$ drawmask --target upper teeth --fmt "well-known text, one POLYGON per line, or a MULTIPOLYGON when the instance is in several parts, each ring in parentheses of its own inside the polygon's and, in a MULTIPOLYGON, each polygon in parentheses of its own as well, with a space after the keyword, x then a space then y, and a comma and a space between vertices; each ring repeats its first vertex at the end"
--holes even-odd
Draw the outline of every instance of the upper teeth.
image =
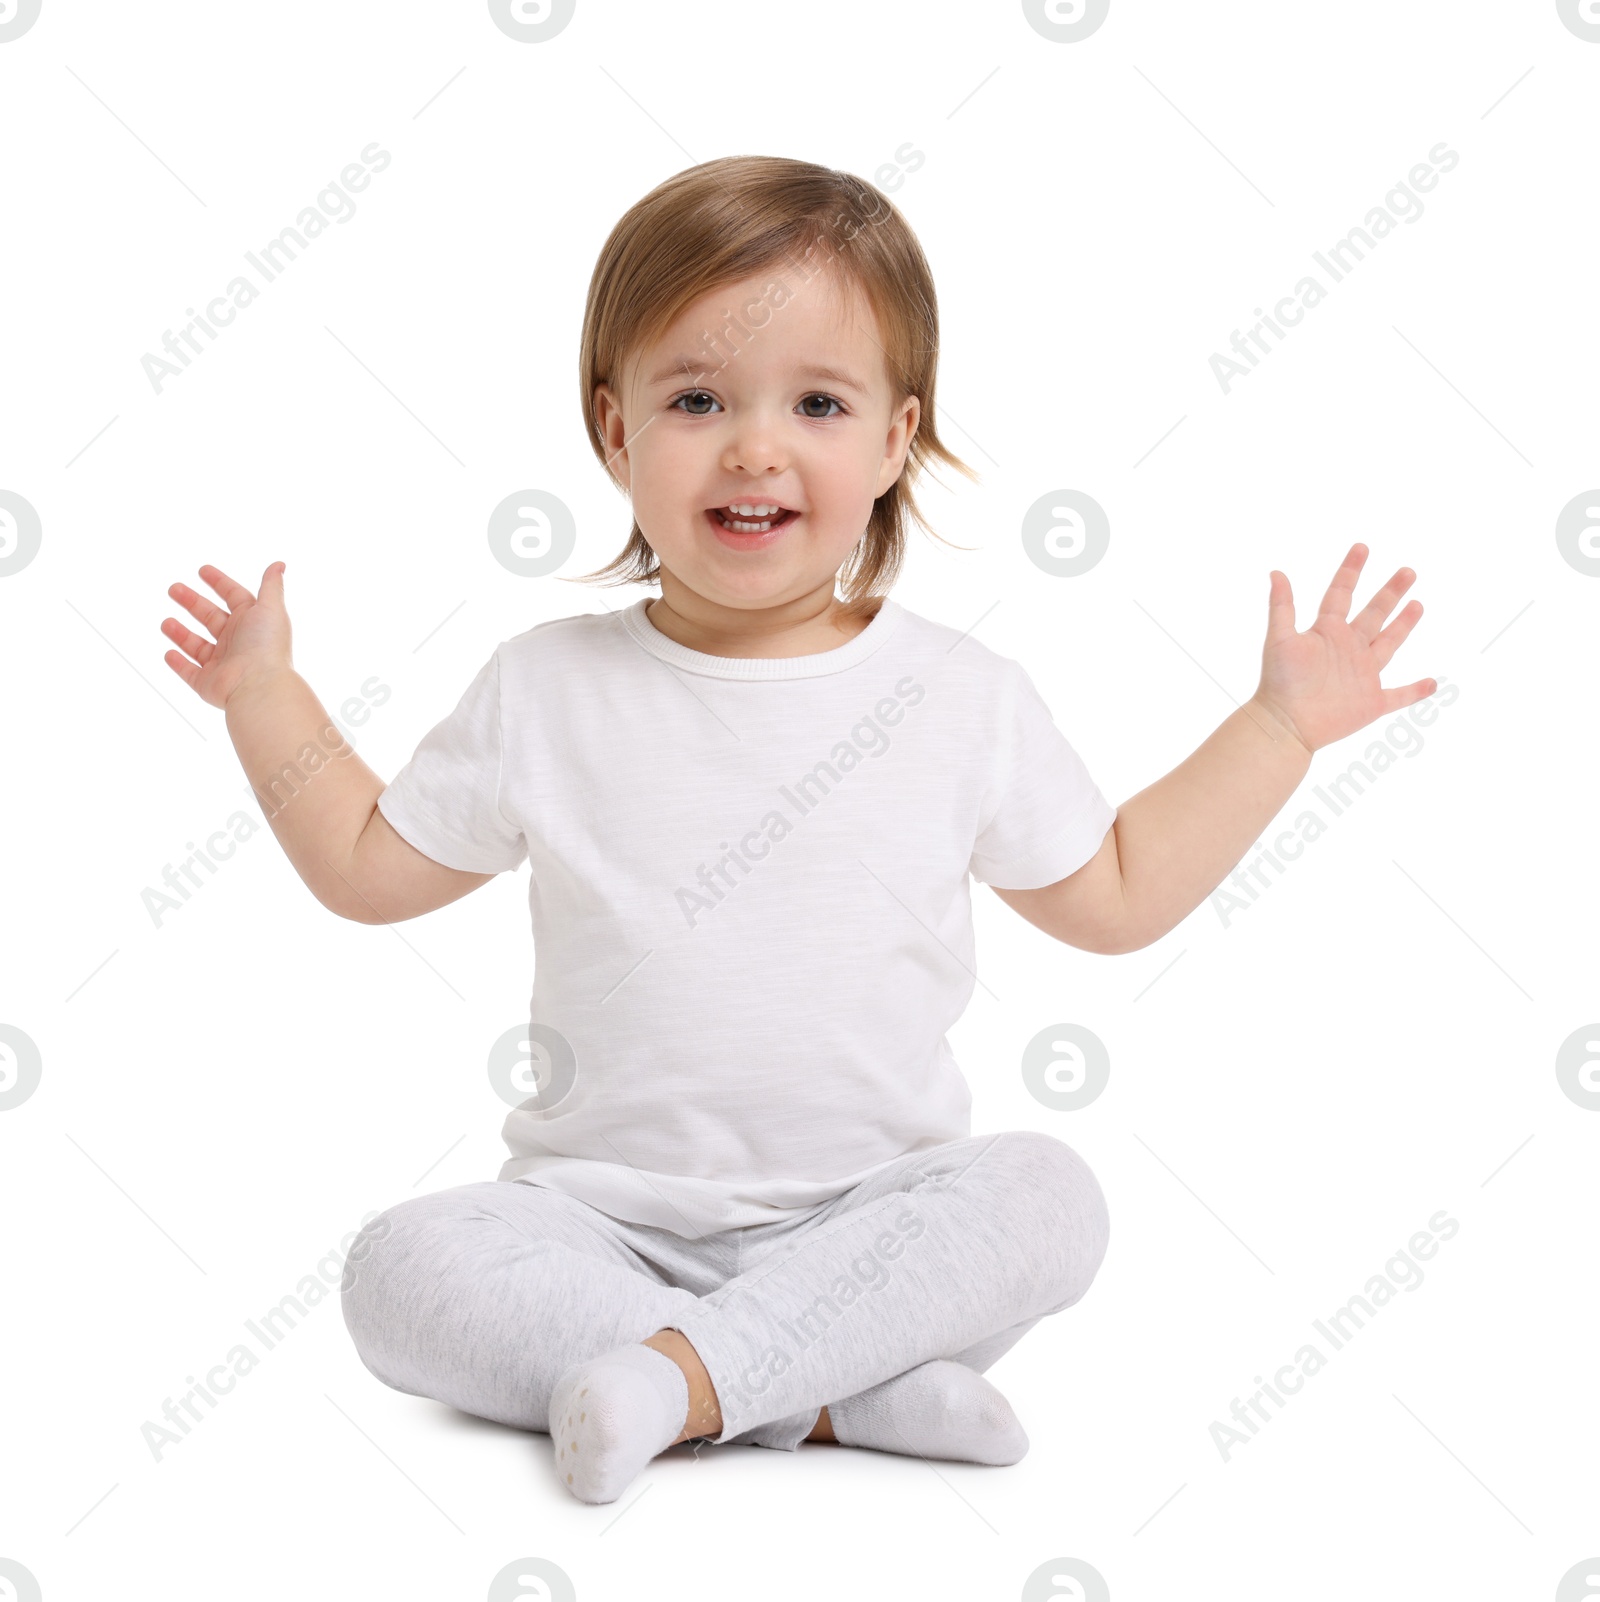
POLYGON ((726 510, 740 517, 754 517, 761 518, 774 515, 783 510, 779 505, 766 503, 739 503, 730 505, 726 510))

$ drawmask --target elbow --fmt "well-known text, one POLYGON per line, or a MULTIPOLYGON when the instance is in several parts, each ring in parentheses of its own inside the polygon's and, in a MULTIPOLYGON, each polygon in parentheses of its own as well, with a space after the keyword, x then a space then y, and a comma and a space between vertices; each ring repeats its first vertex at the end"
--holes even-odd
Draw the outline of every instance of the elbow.
POLYGON ((1146 922, 1125 924, 1115 932, 1107 949, 1108 954, 1122 955, 1142 950, 1156 944, 1171 931, 1171 926, 1155 927, 1146 922))
POLYGON ((375 925, 390 922, 372 902, 359 895, 352 895, 342 885, 339 894, 319 894, 317 898, 320 904, 340 919, 358 924, 375 925))
POLYGON ((390 899, 378 902, 360 894, 331 903, 330 907, 338 916, 352 922, 369 926, 391 926, 420 917, 432 909, 432 904, 402 904, 390 899))
POLYGON ((1142 931, 1125 928, 1109 928, 1086 936, 1081 933, 1070 939, 1058 934, 1058 939, 1079 949, 1098 955, 1121 955, 1133 952, 1155 943, 1159 936, 1142 931))

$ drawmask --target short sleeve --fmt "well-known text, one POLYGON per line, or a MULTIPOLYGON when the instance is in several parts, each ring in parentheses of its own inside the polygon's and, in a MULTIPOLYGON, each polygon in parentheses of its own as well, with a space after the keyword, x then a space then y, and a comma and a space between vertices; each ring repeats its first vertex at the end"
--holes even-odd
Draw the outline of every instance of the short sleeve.
POLYGON ((1010 661, 989 750, 990 778, 985 790, 983 814, 970 861, 971 876, 994 887, 1018 889, 1044 887, 1068 876, 1095 856, 1116 813, 1089 774, 1086 765, 1056 725, 1046 704, 1021 666, 1010 661))
POLYGON ((426 734, 410 759, 378 797, 378 808, 405 841, 440 864, 466 872, 495 873, 515 868, 528 856, 524 834, 501 812, 502 745, 497 651, 472 680, 453 711, 426 734))

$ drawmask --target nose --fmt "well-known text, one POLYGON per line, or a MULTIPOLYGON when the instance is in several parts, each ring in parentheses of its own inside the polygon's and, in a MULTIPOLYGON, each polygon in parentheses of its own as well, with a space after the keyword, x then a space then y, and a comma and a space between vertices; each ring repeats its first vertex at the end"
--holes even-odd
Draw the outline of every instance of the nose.
POLYGON ((743 408, 737 416, 734 427, 728 433, 722 463, 723 469, 754 474, 776 474, 786 470, 789 459, 777 421, 765 407, 743 408))

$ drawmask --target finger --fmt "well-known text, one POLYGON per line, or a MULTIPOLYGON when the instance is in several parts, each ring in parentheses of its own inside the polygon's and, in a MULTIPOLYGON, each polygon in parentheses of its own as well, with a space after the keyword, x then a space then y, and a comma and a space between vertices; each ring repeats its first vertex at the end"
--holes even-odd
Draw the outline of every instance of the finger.
POLYGON ((168 596, 187 608, 214 636, 220 636, 222 627, 228 620, 230 614, 218 607, 210 600, 182 583, 176 583, 169 587, 168 596))
POLYGON ((169 651, 164 654, 164 660, 192 690, 196 687, 196 682, 199 675, 199 668, 175 651, 169 651))
POLYGON ((1384 691, 1385 713, 1399 710, 1433 694, 1437 689, 1437 681, 1432 678, 1424 678, 1406 686, 1394 688, 1384 691))
POLYGON ((270 597, 281 608, 283 604, 283 584, 282 577, 286 564, 281 561, 269 565, 263 575, 259 597, 264 600, 270 597))
POLYGON ((1269 576, 1269 614, 1266 641, 1269 646, 1295 636, 1295 612, 1291 586, 1287 575, 1278 570, 1272 570, 1269 576))
POLYGON ((1368 548, 1359 542, 1352 546, 1329 586, 1319 606, 1318 619, 1331 616, 1343 621, 1347 618, 1355 586, 1368 554, 1368 548))
POLYGON ((1377 592, 1352 622, 1352 627, 1358 636, 1370 642, 1375 639, 1396 602, 1414 582, 1416 576, 1414 570, 1403 567, 1397 571, 1383 588, 1377 592))
POLYGON ((202 665, 207 663, 216 647, 214 643, 195 633, 175 619, 167 618, 161 623, 161 631, 172 640, 191 658, 202 665))
POLYGON ((1371 652, 1374 661, 1380 672, 1408 636, 1423 613, 1423 604, 1414 599, 1396 617, 1372 643, 1371 652))
POLYGON ((254 601, 255 597, 248 589, 215 566, 207 564, 198 569, 200 575, 224 600, 231 609, 237 610, 240 605, 254 601))

